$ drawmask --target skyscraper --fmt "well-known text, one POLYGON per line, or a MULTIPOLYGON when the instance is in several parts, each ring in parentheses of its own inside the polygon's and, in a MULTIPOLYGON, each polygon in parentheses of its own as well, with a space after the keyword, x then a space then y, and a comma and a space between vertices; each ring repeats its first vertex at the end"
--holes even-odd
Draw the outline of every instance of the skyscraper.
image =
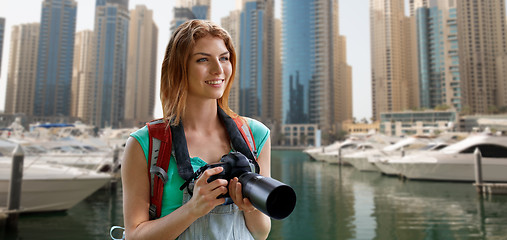
POLYGON ((175 5, 174 10, 174 15, 173 19, 170 24, 170 32, 172 32, 179 26, 183 23, 188 20, 194 19, 198 19, 209 20, 211 12, 211 0, 178 0, 175 5))
POLYGON ((464 111, 468 113, 492 113, 494 108, 505 106, 505 86, 506 78, 500 78, 499 71, 497 68, 497 60, 507 52, 506 41, 506 32, 505 1, 501 0, 476 1, 468 0, 457 1, 457 18, 459 50, 460 72, 464 111))
POLYGON ((372 114, 374 119, 378 120, 382 112, 400 111, 410 108, 409 102, 410 90, 415 88, 410 88, 412 76, 412 67, 410 46, 411 46, 409 34, 412 32, 409 27, 410 18, 404 16, 404 0, 370 0, 371 55, 372 77, 372 114))
POLYGON ((143 5, 137 5, 135 9, 130 12, 131 19, 129 30, 129 45, 126 91, 125 104, 125 122, 129 125, 137 126, 142 125, 153 118, 154 107, 155 103, 156 80, 157 58, 157 51, 158 29, 153 20, 153 11, 148 9, 143 5))
POLYGON ((128 0, 96 0, 93 46, 91 57, 92 64, 91 70, 94 74, 91 81, 93 93, 87 96, 92 104, 91 119, 86 119, 86 122, 101 127, 109 126, 116 127, 120 127, 124 117, 125 91, 127 68, 128 40, 129 21, 128 0))
POLYGON ((5 25, 5 18, 0 18, 0 75, 1 73, 2 58, 3 46, 4 37, 5 25))
POLYGON ((346 91, 351 92, 351 73, 345 61, 345 40, 339 36, 338 19, 338 0, 284 0, 282 4, 282 40, 283 44, 282 65, 283 72, 282 83, 283 87, 282 114, 283 123, 289 124, 302 123, 310 123, 317 124, 324 129, 331 129, 339 124, 338 116, 352 117, 352 113, 343 112, 338 104, 349 104, 345 109, 351 109, 352 103, 351 95, 342 99, 340 95, 347 95, 346 91))
POLYGON ((42 7, 38 52, 37 57, 37 66, 36 83, 33 112, 33 116, 57 116, 61 115, 66 116, 70 115, 72 68, 76 21, 77 3, 73 0, 43 0, 42 7))
POLYGON ((236 112, 239 112, 240 105, 239 92, 239 82, 240 70, 238 64, 240 63, 239 60, 241 56, 239 45, 240 41, 240 22, 241 10, 234 10, 229 13, 229 15, 221 19, 221 25, 231 36, 236 53, 236 60, 237 58, 235 77, 233 84, 230 90, 229 95, 228 104, 231 109, 236 112))
POLYGON ((40 23, 32 23, 30 24, 23 24, 12 27, 11 34, 9 58, 9 64, 7 78, 7 86, 5 106, 5 113, 13 114, 18 113, 23 113, 27 115, 31 115, 33 111, 33 104, 35 93, 35 84, 37 69, 37 57, 39 42, 39 37, 40 23))
POLYGON ((274 69, 275 65, 274 58, 274 1, 270 0, 249 0, 244 2, 241 14, 240 27, 240 37, 239 50, 240 54, 239 61, 239 82, 240 92, 239 96, 240 100, 239 113, 241 115, 258 118, 264 121, 274 118, 273 99, 274 94, 269 92, 274 90, 274 69))
POLYGON ((420 99, 419 106, 422 108, 434 108, 440 105, 446 105, 460 111, 462 106, 461 103, 461 86, 459 69, 457 15, 456 0, 442 1, 410 0, 411 11, 416 20, 419 75, 419 93, 420 99))
POLYGON ((73 72, 71 94, 72 92, 71 115, 83 119, 91 119, 91 109, 93 109, 93 102, 91 97, 87 97, 93 95, 92 82, 93 72, 91 71, 92 63, 90 57, 92 52, 93 40, 93 32, 90 30, 85 30, 76 33, 74 49, 73 72))

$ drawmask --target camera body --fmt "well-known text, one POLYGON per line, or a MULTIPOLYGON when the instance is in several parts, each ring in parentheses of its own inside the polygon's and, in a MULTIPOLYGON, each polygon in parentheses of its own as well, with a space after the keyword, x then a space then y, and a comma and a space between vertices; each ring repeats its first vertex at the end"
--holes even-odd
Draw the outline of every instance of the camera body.
MULTIPOLYGON (((228 154, 223 156, 222 157, 219 163, 212 164, 208 164, 206 169, 209 169, 217 167, 222 167, 223 171, 215 175, 211 176, 208 180, 209 183, 217 179, 224 179, 228 181, 232 180, 235 177, 240 178, 242 174, 248 173, 258 173, 258 171, 256 172, 256 168, 253 162, 241 153, 237 152, 232 152, 228 154)), ((226 195, 222 195, 221 197, 229 197, 228 192, 226 195)))
MULTIPOLYGON (((206 165, 204 170, 217 167, 224 167, 221 173, 211 176, 207 182, 211 182, 217 179, 224 179, 229 181, 235 177, 237 177, 242 185, 242 195, 250 200, 253 206, 270 217, 276 219, 282 219, 290 215, 295 207, 296 201, 296 195, 294 191, 290 186, 278 181, 278 180, 260 175, 258 166, 251 160, 239 152, 232 152, 222 157, 219 163, 211 164, 206 165)), ((230 199, 229 193, 219 197, 225 197, 230 199)))

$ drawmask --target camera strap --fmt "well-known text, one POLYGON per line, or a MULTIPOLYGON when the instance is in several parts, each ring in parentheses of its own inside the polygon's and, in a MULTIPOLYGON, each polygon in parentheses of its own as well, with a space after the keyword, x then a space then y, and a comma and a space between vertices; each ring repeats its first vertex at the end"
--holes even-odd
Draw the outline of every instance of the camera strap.
MULTIPOLYGON (((150 185, 150 219, 155 219, 160 217, 164 184, 167 178, 167 171, 172 154, 177 164, 178 174, 182 177, 185 182, 181 189, 187 187, 191 182, 199 177, 205 169, 194 173, 190 160, 183 126, 181 123, 176 126, 169 126, 170 124, 162 119, 158 119, 147 123, 150 138, 149 139, 150 143, 148 160, 150 173, 149 175, 150 185)), ((236 151, 240 152, 253 161, 257 172, 259 172, 259 167, 257 163, 257 153, 255 144, 253 134, 247 122, 240 117, 230 118, 219 106, 217 112, 225 127, 231 142, 232 148, 236 151)))
POLYGON ((207 169, 208 169, 208 164, 206 164, 206 165, 200 168, 194 173, 193 173, 191 177, 184 182, 184 183, 180 188, 180 190, 184 190, 184 188, 188 186, 192 181, 194 181, 199 178, 202 173, 207 169))

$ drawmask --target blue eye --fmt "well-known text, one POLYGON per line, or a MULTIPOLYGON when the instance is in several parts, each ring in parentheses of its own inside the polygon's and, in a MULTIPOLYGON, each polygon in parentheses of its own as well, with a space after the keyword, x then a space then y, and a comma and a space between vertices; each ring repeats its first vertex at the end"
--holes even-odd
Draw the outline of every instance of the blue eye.
POLYGON ((220 60, 223 61, 229 61, 229 57, 221 57, 220 60))
POLYGON ((198 62, 204 62, 208 60, 205 58, 201 58, 196 61, 198 62))

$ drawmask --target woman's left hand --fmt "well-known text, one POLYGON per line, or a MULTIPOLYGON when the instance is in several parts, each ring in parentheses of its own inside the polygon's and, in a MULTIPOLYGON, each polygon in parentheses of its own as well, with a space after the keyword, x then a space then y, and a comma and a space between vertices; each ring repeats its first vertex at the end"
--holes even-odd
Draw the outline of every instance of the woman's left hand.
POLYGON ((242 195, 242 186, 237 177, 234 177, 234 178, 230 180, 228 188, 230 197, 239 208, 241 210, 248 213, 248 212, 252 212, 256 210, 256 209, 249 200, 248 198, 244 198, 242 195))

